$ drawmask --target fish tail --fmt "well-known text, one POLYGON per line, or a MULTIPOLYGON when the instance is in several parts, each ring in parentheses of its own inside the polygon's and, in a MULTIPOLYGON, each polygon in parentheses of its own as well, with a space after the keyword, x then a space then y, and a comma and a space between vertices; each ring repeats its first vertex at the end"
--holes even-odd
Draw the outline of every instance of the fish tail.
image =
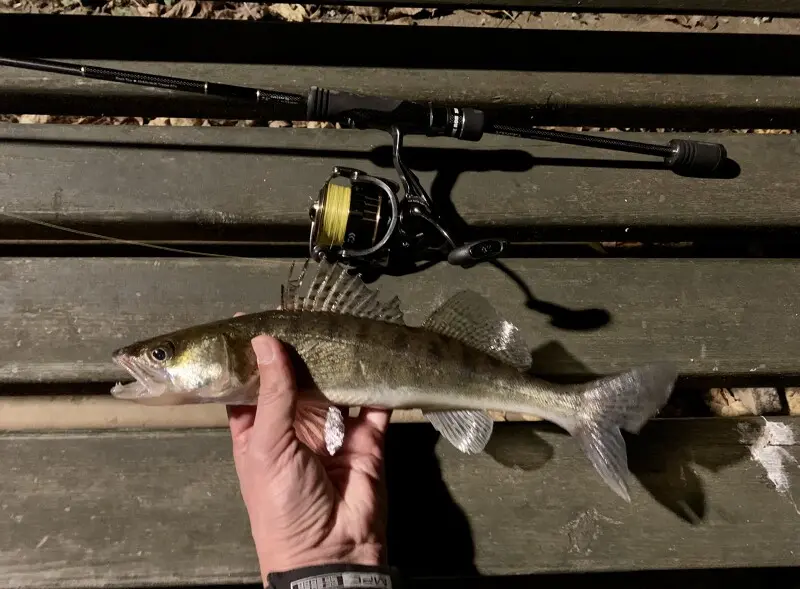
POLYGON ((577 393, 580 400, 577 413, 568 419, 561 419, 561 424, 580 444, 591 463, 611 489, 626 501, 631 502, 627 480, 629 475, 626 445, 620 429, 636 433, 668 402, 678 375, 675 366, 665 363, 655 363, 640 366, 619 375, 604 377, 582 385, 577 393))

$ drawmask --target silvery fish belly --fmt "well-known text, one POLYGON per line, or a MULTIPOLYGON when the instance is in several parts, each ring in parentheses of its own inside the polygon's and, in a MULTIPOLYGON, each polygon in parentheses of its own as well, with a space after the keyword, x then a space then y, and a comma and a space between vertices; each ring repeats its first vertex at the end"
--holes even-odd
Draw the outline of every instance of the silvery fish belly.
POLYGON ((499 316, 487 299, 472 291, 459 292, 433 311, 420 326, 406 326, 398 297, 382 303, 377 293, 341 266, 323 261, 310 273, 308 260, 297 278, 290 277, 282 288, 280 309, 193 326, 126 346, 113 352, 113 360, 128 371, 135 382, 117 385, 111 390, 113 396, 142 403, 172 405, 194 403, 253 404, 258 395, 258 370, 250 340, 258 334, 268 334, 286 343, 295 361, 301 402, 327 410, 325 440, 329 452, 335 453, 342 445, 344 421, 335 405, 419 409, 440 434, 463 453, 481 453, 492 435, 493 423, 487 410, 509 411, 537 415, 562 427, 576 439, 601 477, 617 494, 629 501, 627 456, 621 429, 635 433, 667 403, 677 377, 676 369, 665 362, 637 367, 619 375, 605 377, 580 385, 554 385, 529 375, 530 351, 516 326, 499 316))

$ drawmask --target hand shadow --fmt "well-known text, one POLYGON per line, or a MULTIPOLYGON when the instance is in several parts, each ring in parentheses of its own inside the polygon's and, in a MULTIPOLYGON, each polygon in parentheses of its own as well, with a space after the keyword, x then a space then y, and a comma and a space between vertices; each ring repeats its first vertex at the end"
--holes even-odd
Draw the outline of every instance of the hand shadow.
POLYGON ((440 434, 429 424, 391 424, 386 437, 386 472, 388 492, 388 561, 410 576, 477 576, 478 572, 474 564, 475 552, 470 524, 463 510, 456 504, 442 475, 435 449, 440 434))

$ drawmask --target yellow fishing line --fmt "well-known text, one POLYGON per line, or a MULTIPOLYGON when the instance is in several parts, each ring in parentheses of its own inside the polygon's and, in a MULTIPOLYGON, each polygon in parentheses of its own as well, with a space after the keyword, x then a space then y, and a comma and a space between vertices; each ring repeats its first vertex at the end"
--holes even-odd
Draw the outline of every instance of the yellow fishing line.
POLYGON ((327 188, 322 221, 317 239, 318 244, 324 246, 335 245, 339 246, 344 243, 347 224, 349 216, 352 189, 348 186, 334 184, 330 183, 327 188))

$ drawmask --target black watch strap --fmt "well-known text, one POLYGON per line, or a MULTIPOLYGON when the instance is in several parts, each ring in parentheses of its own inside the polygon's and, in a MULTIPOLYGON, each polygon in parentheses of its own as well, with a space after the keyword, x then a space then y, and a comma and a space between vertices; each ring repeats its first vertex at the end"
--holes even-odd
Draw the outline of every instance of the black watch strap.
POLYGON ((270 589, 407 589, 404 580, 396 568, 388 566, 374 566, 338 563, 332 563, 305 567, 281 572, 270 572, 267 577, 267 584, 270 589))

